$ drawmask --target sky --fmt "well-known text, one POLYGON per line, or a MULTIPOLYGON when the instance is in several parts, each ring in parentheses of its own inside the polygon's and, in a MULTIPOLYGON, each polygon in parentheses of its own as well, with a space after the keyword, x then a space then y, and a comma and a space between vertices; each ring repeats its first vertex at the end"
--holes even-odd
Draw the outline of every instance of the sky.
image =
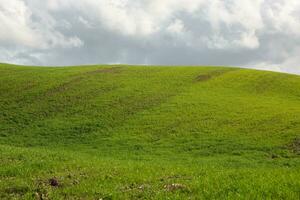
POLYGON ((209 65, 236 66, 277 71, 300 74, 300 0, 294 0, 41 0, 0 0, 0 62, 14 63, 28 65, 71 65, 94 64, 117 64, 170 65, 209 65))

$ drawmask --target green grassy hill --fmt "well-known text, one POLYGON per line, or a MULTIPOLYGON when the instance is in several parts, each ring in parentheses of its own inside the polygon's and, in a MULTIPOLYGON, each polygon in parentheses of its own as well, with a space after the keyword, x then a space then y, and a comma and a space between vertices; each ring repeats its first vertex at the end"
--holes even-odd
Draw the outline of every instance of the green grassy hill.
POLYGON ((125 66, 51 67, 26 67, 0 64, 0 199, 189 199, 300 199, 300 76, 261 71, 234 68, 212 67, 147 67, 125 66))

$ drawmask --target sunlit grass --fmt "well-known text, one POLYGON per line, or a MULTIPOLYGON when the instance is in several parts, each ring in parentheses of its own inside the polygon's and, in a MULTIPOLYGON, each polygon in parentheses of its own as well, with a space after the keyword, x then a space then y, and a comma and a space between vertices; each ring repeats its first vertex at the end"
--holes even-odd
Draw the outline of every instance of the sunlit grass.
POLYGON ((300 161, 299 157, 300 115, 300 76, 233 68, 211 67, 162 67, 106 66, 70 67, 63 68, 23 67, 2 64, 0 70, 0 199, 33 199, 37 198, 64 199, 187 199, 298 199, 300 195, 300 161), (56 179, 58 186, 51 185, 49 179, 56 179))

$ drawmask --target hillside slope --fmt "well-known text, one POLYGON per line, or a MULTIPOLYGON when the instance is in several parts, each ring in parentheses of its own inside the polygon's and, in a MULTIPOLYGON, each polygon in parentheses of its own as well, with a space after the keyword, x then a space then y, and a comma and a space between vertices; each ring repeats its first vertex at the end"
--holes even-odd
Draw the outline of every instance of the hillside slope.
POLYGON ((214 67, 144 67, 130 66, 46 67, 27 67, 2 64, 0 68, 0 163, 0 198, 42 198, 46 199, 77 198, 89 199, 102 198, 112 199, 163 198, 169 197, 175 199, 189 198, 251 199, 272 198, 295 199, 300 197, 300 159, 299 155, 300 137, 300 76, 269 72, 234 68, 214 67), (49 179, 54 179, 59 183, 57 187, 49 184, 49 179))

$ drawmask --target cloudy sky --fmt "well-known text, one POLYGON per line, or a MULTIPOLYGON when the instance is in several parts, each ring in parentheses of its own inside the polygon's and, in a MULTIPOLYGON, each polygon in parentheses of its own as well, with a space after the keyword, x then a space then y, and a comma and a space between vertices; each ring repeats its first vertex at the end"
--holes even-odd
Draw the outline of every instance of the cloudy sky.
POLYGON ((7 62, 21 64, 44 65, 75 65, 84 64, 115 63, 165 65, 226 65, 256 68, 300 74, 300 0, 294 0, 0 0, 0 62, 7 62))

